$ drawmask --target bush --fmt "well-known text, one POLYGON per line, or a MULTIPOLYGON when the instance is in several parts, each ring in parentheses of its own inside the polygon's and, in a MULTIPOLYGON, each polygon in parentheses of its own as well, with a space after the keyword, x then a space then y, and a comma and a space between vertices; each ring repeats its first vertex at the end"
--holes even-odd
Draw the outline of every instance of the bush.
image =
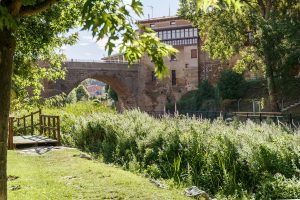
POLYGON ((70 104, 76 103, 77 102, 76 89, 73 89, 68 95, 66 99, 66 102, 70 104))
POLYGON ((63 94, 56 95, 52 97, 45 99, 44 104, 45 106, 50 107, 64 107, 66 105, 67 101, 67 97, 65 93, 61 93, 63 94))
POLYGON ((79 85, 76 89, 76 95, 77 101, 85 101, 89 100, 89 96, 90 97, 88 92, 86 88, 82 85, 79 85))
POLYGON ((116 92, 110 87, 109 87, 108 91, 108 95, 112 100, 117 101, 118 101, 118 96, 116 92))
POLYGON ((118 164, 129 170, 133 169, 147 173, 155 178, 171 179, 180 184, 191 184, 196 185, 213 195, 223 196, 237 199, 254 194, 260 199, 279 197, 285 194, 289 194, 289 198, 299 197, 296 191, 299 178, 294 178, 299 175, 300 162, 300 153, 299 148, 300 136, 290 134, 277 126, 265 124, 258 125, 251 122, 228 125, 221 121, 211 122, 207 120, 194 120, 183 117, 156 119, 138 111, 130 111, 123 114, 103 113, 77 118, 69 130, 72 138, 76 146, 96 154, 106 162, 118 164), (268 191, 277 191, 278 196, 272 195, 267 196, 268 191), (280 183, 281 178, 269 179, 277 174, 281 174, 282 180, 280 183), (285 181, 289 183, 287 187, 280 189, 285 181))
MULTIPOLYGON (((215 111, 217 109, 218 103, 218 96, 214 87, 206 80, 199 84, 199 86, 197 90, 195 90, 191 91, 184 95, 177 103, 177 108, 180 113, 184 113, 194 111, 199 111, 199 110, 203 111, 207 111, 211 110, 215 111)), ((174 108, 174 104, 170 104, 172 105, 168 105, 168 109, 171 110, 174 108)))
POLYGON ((257 199, 299 199, 300 197, 300 182, 299 178, 294 177, 292 178, 287 178, 281 174, 275 174, 277 175, 267 178, 259 187, 259 191, 257 195, 256 194, 257 199))
POLYGON ((244 93, 245 89, 244 83, 244 79, 242 75, 235 72, 231 70, 224 70, 221 74, 219 79, 218 80, 217 86, 220 93, 220 96, 224 99, 238 99, 242 97, 244 93))
POLYGON ((214 87, 210 84, 208 80, 204 80, 199 86, 195 96, 196 100, 196 108, 199 110, 210 110, 211 106, 211 103, 213 103, 213 105, 216 105, 217 101, 216 100, 216 91, 214 87), (208 101, 211 102, 207 104, 208 101))

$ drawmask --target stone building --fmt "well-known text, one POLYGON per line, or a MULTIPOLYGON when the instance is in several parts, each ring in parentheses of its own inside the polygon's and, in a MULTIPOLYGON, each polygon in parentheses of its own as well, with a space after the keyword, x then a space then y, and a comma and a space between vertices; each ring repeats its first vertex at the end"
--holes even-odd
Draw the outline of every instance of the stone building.
POLYGON ((145 105, 145 110, 162 111, 167 103, 178 101, 186 93, 197 88, 201 80, 207 79, 214 84, 216 82, 221 71, 229 66, 228 64, 221 64, 219 61, 211 60, 205 52, 201 50, 201 46, 202 42, 197 29, 193 27, 189 21, 176 17, 164 17, 160 18, 156 18, 140 21, 140 25, 153 29, 162 42, 174 46, 178 51, 178 53, 164 60, 170 71, 170 77, 163 80, 158 80, 154 74, 154 66, 149 57, 145 56, 141 61, 142 68, 139 71, 140 81, 139 86, 141 91, 140 93, 144 95, 140 100, 139 105, 145 105))

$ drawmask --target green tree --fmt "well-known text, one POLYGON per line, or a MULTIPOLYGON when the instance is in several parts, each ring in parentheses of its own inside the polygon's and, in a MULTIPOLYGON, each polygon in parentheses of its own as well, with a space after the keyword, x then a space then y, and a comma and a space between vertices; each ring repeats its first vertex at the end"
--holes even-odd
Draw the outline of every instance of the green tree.
POLYGON ((242 97, 244 89, 244 79, 242 75, 233 71, 234 70, 226 70, 222 71, 219 79, 218 80, 217 86, 219 90, 220 94, 220 96, 224 99, 237 99, 242 97))
POLYGON ((90 95, 89 94, 87 90, 83 85, 79 85, 76 89, 76 97, 77 101, 85 101, 89 100, 90 95))
POLYGON ((280 78, 287 67, 294 66, 299 64, 300 52, 300 4, 299 0, 280 0, 276 1, 268 0, 223 0, 219 1, 207 0, 181 0, 179 14, 187 19, 191 20, 200 30, 200 34, 204 43, 203 49, 207 51, 212 58, 227 60, 234 55, 239 54, 241 57, 234 67, 239 70, 258 68, 263 70, 266 78, 271 106, 274 111, 279 111, 278 100, 278 85, 276 85, 276 79, 280 78))
POLYGON ((108 90, 107 93, 108 91, 108 96, 115 101, 118 101, 118 96, 116 92, 112 89, 113 88, 109 86, 108 90))
POLYGON ((138 60, 142 57, 144 52, 147 53, 156 66, 156 71, 159 76, 162 76, 163 72, 167 72, 167 68, 163 61, 163 57, 174 53, 176 50, 169 46, 159 42, 159 40, 151 30, 145 29, 143 34, 137 34, 135 31, 135 22, 130 14, 130 9, 138 16, 142 16, 142 5, 140 0, 131 0, 128 4, 120 0, 23 0, 0 0, 0 7, 0 106, 0 199, 3 200, 7 199, 7 178, 6 169, 7 151, 6 144, 7 140, 8 122, 10 107, 10 95, 12 87, 12 78, 14 82, 14 90, 18 95, 27 96, 26 101, 33 101, 26 93, 28 87, 31 86, 33 94, 38 95, 42 88, 41 80, 46 77, 50 80, 55 80, 63 77, 64 71, 60 68, 64 56, 57 54, 56 50, 60 47, 66 44, 73 44, 77 38, 76 34, 69 37, 64 36, 70 29, 81 25, 86 30, 91 30, 93 35, 98 40, 107 36, 108 40, 106 48, 110 54, 115 46, 114 41, 118 39, 122 35, 122 44, 120 50, 125 53, 126 58, 130 64, 138 60), (41 67, 36 62, 41 60, 47 62, 48 67, 41 67))
POLYGON ((76 103, 77 102, 76 89, 74 89, 67 95, 66 100, 66 102, 70 104, 76 103))
POLYGON ((200 83, 200 84, 195 95, 196 95, 196 106, 198 110, 202 109, 202 104, 203 106, 204 101, 209 100, 215 100, 216 96, 216 92, 214 87, 210 84, 208 80, 205 80, 200 83))

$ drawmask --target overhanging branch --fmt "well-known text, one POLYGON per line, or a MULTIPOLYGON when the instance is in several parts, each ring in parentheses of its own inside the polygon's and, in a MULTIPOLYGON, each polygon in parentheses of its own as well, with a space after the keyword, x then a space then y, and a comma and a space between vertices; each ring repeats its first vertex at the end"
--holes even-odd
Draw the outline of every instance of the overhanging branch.
POLYGON ((46 10, 49 8, 58 1, 60 0, 46 0, 36 5, 32 6, 25 6, 21 7, 21 9, 19 15, 22 16, 31 16, 37 14, 46 10))

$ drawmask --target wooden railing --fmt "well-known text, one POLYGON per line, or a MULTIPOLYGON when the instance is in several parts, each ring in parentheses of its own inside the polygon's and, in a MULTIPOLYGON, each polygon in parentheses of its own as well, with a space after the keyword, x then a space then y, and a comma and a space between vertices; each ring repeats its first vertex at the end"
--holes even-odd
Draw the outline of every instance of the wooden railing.
POLYGON ((32 136, 34 133, 35 128, 39 126, 39 121, 35 122, 34 118, 36 115, 39 119, 39 117, 41 114, 41 110, 38 110, 38 111, 30 113, 29 115, 26 115, 22 117, 14 118, 13 122, 14 124, 15 122, 18 129, 19 130, 15 130, 23 133, 21 134, 27 134, 29 130, 32 136))
POLYGON ((22 117, 10 117, 9 120, 8 142, 8 149, 12 149, 14 148, 13 139, 14 135, 27 135, 29 131, 31 135, 37 134, 54 139, 58 141, 57 143, 60 144, 60 116, 43 115, 41 110, 36 111, 22 117))
POLYGON ((57 140, 60 145, 60 117, 58 116, 42 115, 41 114, 39 119, 40 121, 40 127, 39 132, 40 130, 40 135, 43 135, 57 140))

